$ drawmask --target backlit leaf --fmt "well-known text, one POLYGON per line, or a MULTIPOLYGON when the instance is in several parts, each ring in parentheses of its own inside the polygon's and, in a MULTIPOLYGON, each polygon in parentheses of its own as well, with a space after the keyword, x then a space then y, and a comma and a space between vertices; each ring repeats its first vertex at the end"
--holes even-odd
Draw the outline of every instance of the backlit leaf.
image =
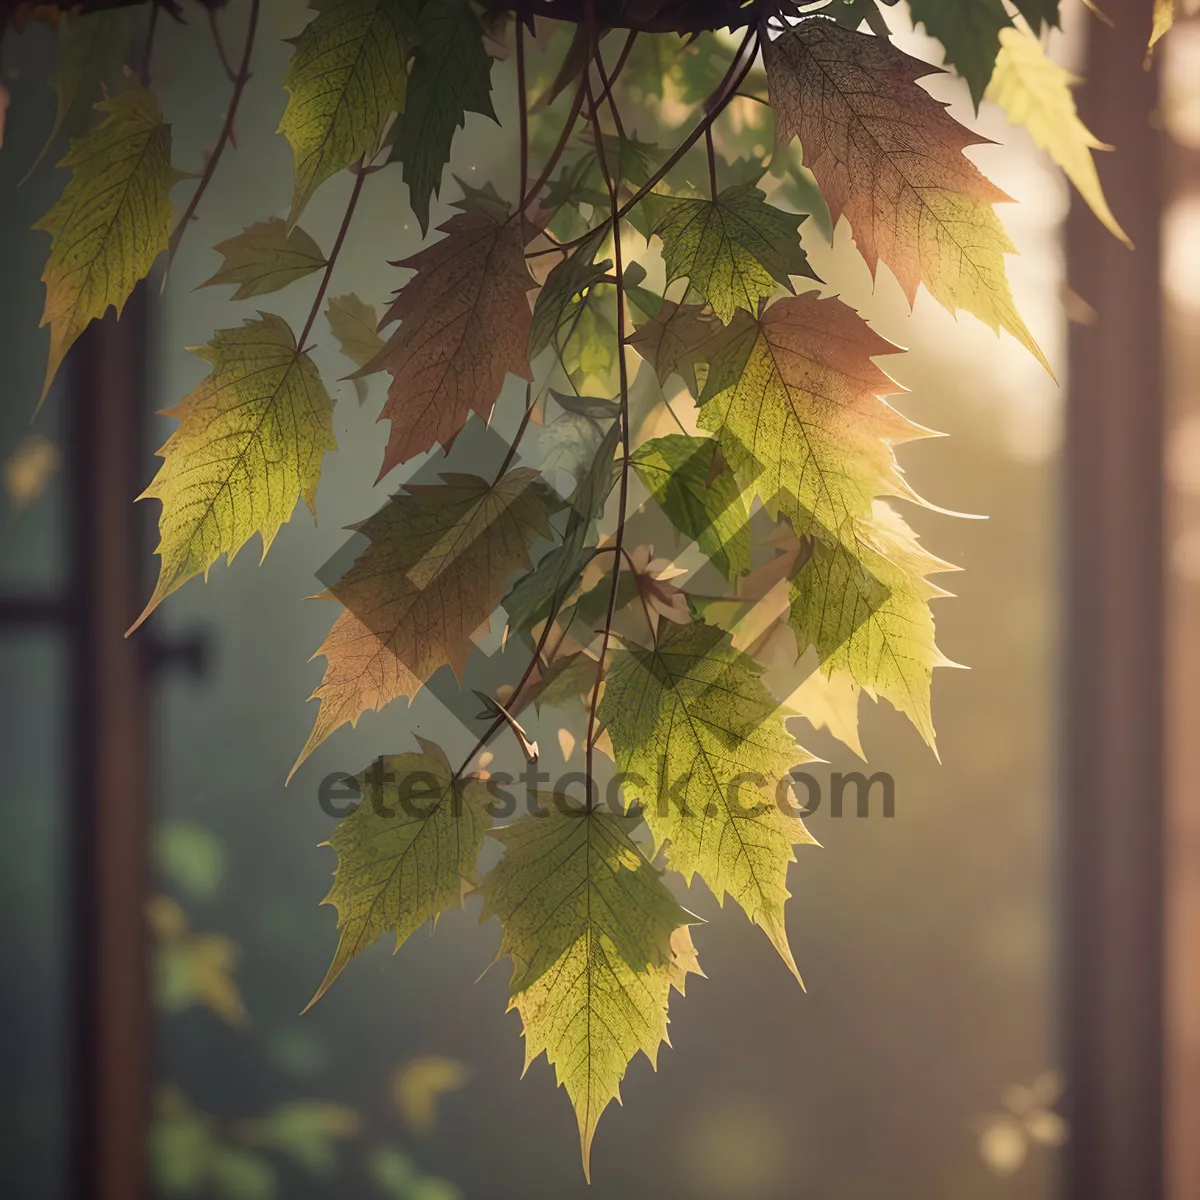
POLYGON ((171 166, 171 132, 153 95, 135 84, 96 106, 105 119, 85 136, 74 141, 59 165, 73 170, 60 199, 35 227, 52 235, 49 258, 42 276, 47 292, 42 324, 51 326, 49 359, 42 394, 43 399, 68 349, 92 320, 102 317, 111 304, 119 314, 136 284, 147 275, 159 253, 167 248, 172 219, 169 191, 180 176, 171 166))
POLYGON ((731 467, 747 489, 752 487, 771 509, 787 517, 798 535, 818 526, 836 535, 855 518, 868 516, 875 496, 886 495, 916 499, 894 459, 893 445, 928 434, 887 404, 883 397, 903 390, 872 361, 873 356, 896 353, 899 349, 873 332, 863 319, 842 301, 809 292, 772 303, 757 320, 740 312, 714 356, 701 397, 698 424, 715 435, 731 467))
POLYGON ((241 233, 212 247, 225 258, 222 267, 201 286, 224 284, 238 285, 232 300, 240 300, 276 291, 324 267, 327 263, 318 244, 298 225, 289 229, 284 219, 273 217, 246 227, 241 233))
POLYGON ((152 597, 133 628, 137 628, 164 598, 196 574, 206 574, 222 553, 230 561, 256 532, 262 537, 264 555, 301 498, 313 511, 324 452, 337 448, 332 426, 332 402, 309 355, 299 352, 292 331, 281 317, 265 313, 238 327, 218 331, 210 344, 192 351, 213 365, 211 374, 175 408, 167 411, 181 423, 158 452, 164 461, 142 497, 160 499, 160 574, 152 597))
POLYGON ((326 315, 333 333, 343 354, 359 367, 364 366, 383 349, 384 342, 377 332, 378 318, 374 307, 365 303, 356 295, 352 293, 330 299, 326 309, 326 315))
POLYGON ((799 243, 798 227, 806 217, 767 205, 763 193, 755 186, 743 184, 725 189, 715 200, 658 197, 651 226, 652 232, 662 239, 668 283, 683 276, 689 278, 688 301, 709 304, 722 323, 729 324, 737 307, 756 313, 759 301, 770 297, 781 285, 791 291, 790 275, 801 275, 816 278, 799 243))
POLYGON ((845 673, 872 696, 883 696, 910 719, 931 748, 935 743, 930 701, 932 669, 949 663, 934 644, 934 625, 929 600, 950 594, 927 580, 927 575, 954 569, 924 550, 903 520, 883 504, 878 504, 871 522, 856 523, 853 536, 837 544, 817 542, 811 556, 791 580, 789 620, 800 648, 813 644, 826 674, 845 673))
POLYGON ((1011 122, 1025 126, 1038 147, 1045 150, 1064 171, 1099 219, 1112 234, 1131 248, 1132 243, 1113 215, 1104 196, 1091 150, 1112 148, 1097 140, 1079 118, 1071 89, 1076 77, 1046 57, 1039 39, 1024 31, 1013 28, 1001 33, 1002 46, 986 96, 1002 107, 1011 122))
POLYGON ((345 606, 317 653, 328 660, 323 680, 311 697, 321 701, 314 727, 292 771, 336 728, 401 696, 411 697, 440 668, 449 664, 460 679, 472 644, 471 635, 489 619, 514 571, 530 565, 529 551, 537 539, 551 536, 548 519, 557 502, 534 470, 521 468, 510 471, 494 486, 476 476, 445 473, 440 484, 408 484, 380 510, 357 527, 371 542, 342 579, 321 596, 345 606))
POLYGON ((882 38, 844 28, 824 18, 810 18, 765 44, 764 53, 779 145, 800 137, 806 166, 812 171, 834 217, 847 216, 859 249, 873 273, 882 258, 912 301, 920 281, 948 310, 967 309, 994 330, 1007 329, 1045 365, 1045 359, 1013 305, 1003 258, 1014 250, 991 205, 1008 199, 961 153, 966 147, 986 141, 957 123, 915 80, 935 72, 928 64, 907 55, 882 38))
POLYGON ((977 108, 991 77, 1000 47, 1000 31, 1011 25, 1003 0, 909 0, 913 23, 922 23, 929 34, 941 42, 946 52, 946 61, 952 64, 969 85, 972 98, 977 108))
POLYGON ((761 682, 761 666, 731 646, 728 633, 704 624, 661 624, 658 644, 649 650, 631 643, 614 655, 599 712, 612 742, 627 804, 637 801, 658 847, 666 844, 667 862, 689 881, 698 873, 720 902, 730 894, 756 924, 762 927, 790 970, 798 976, 784 927, 787 867, 795 858, 793 845, 813 843, 801 820, 790 811, 796 807, 785 782, 791 768, 812 758, 787 733, 782 712, 761 682))
POLYGON ((511 957, 510 1006, 520 1013, 524 1029, 527 1067, 544 1051, 577 1114, 585 1174, 590 1178, 590 1148, 599 1117, 618 1092, 628 1064, 639 1050, 655 1065, 659 1045, 667 1039, 667 1009, 673 971, 672 934, 695 920, 674 898, 627 834, 630 819, 584 807, 562 796, 542 796, 543 816, 528 815, 494 833, 505 847, 504 857, 483 882, 483 918, 497 915, 504 931, 499 955, 511 957))
POLYGON ((464 883, 473 882, 475 865, 490 818, 485 810, 489 795, 481 783, 457 781, 441 747, 420 737, 421 753, 382 756, 352 779, 348 786, 362 796, 357 808, 338 825, 328 842, 339 855, 333 886, 323 903, 333 905, 338 913, 339 943, 331 966, 310 1004, 318 1001, 349 962, 386 933, 395 933, 395 950, 426 921, 460 902, 464 883))
POLYGON ((556 341, 560 329, 569 325, 584 293, 606 278, 613 266, 612 258, 595 263, 595 257, 606 237, 603 230, 588 239, 551 270, 537 296, 532 317, 529 356, 531 360, 556 341))
POLYGON ((457 204, 462 210, 439 227, 447 236, 395 265, 416 270, 417 274, 403 286, 381 324, 402 323, 360 374, 386 369, 393 377, 381 417, 393 423, 380 475, 438 444, 448 449, 472 411, 487 421, 508 372, 532 380, 528 351, 531 317, 526 293, 535 286, 525 263, 522 237, 517 222, 498 220, 492 208, 469 198, 457 204))
POLYGON ((289 140, 294 156, 294 193, 288 225, 294 224, 318 186, 339 171, 376 152, 390 119, 405 105, 406 59, 413 32, 404 0, 314 0, 317 14, 295 40, 295 51, 283 80, 290 98, 278 128, 289 140))
POLYGON ((413 212, 417 215, 423 232, 428 228, 430 198, 439 192, 443 169, 449 161, 455 131, 464 125, 467 111, 496 119, 491 100, 491 60, 484 49, 482 28, 469 0, 423 0, 417 19, 419 43, 414 59, 405 112, 399 122, 390 160, 401 162, 413 212))

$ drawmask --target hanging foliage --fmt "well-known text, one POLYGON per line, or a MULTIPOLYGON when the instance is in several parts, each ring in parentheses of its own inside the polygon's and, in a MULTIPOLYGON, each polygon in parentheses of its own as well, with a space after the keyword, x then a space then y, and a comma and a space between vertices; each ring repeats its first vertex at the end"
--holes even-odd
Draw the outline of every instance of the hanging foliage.
MULTIPOLYGON (((813 757, 796 742, 787 718, 838 710, 840 736, 861 753, 853 712, 860 692, 887 699, 933 748, 932 671, 943 664, 930 606, 947 565, 922 547, 894 504, 925 504, 904 475, 896 451, 929 432, 907 418, 885 364, 900 352, 816 275, 806 250, 841 222, 871 272, 891 271, 911 305, 922 286, 951 312, 965 311, 1049 365, 1011 297, 1001 205, 1010 201, 969 156, 983 139, 922 86, 938 69, 895 45, 904 9, 893 0, 483 0, 315 0, 286 67, 281 133, 292 150, 293 197, 286 213, 246 212, 220 243, 208 286, 231 285, 233 301, 309 286, 313 302, 300 333, 269 312, 195 338, 212 373, 168 412, 178 420, 143 496, 160 502, 159 580, 137 625, 181 586, 260 535, 264 555, 301 500, 315 512, 323 457, 334 450, 331 395, 310 352, 313 335, 340 347, 362 402, 369 376, 390 377, 379 417, 390 425, 378 472, 392 494, 358 525, 366 546, 322 594, 335 605, 311 733, 294 766, 365 712, 411 703, 444 665, 481 708, 461 753, 417 736, 353 777, 363 803, 332 832, 339 941, 318 999, 361 951, 389 934, 397 945, 475 888, 498 923, 530 1061, 544 1052, 577 1113, 585 1172, 597 1123, 639 1050, 653 1062, 667 1037, 668 1002, 701 967, 671 872, 736 902, 800 979, 785 927, 788 867, 813 840, 789 794, 793 771, 813 757), (365 187, 390 195, 398 224, 414 214, 426 245, 380 271, 391 303, 328 292, 365 187), (517 184, 468 186, 450 173, 457 137, 469 122, 509 140, 517 184), (506 807, 497 753, 533 764, 556 730, 563 756, 583 761, 575 780, 506 807), (347 172, 349 200, 334 242, 325 248, 298 224, 317 189, 347 172), (781 635, 820 666, 819 687, 769 684, 759 649, 781 635), (463 428, 493 421, 516 432, 486 471, 459 453, 463 428), (471 657, 491 625, 503 626, 507 683, 477 690, 471 657), (638 138, 652 108, 668 131, 661 145, 638 138)), ((82 2, 66 16, 40 5, 33 14, 58 24, 57 108, 46 149, 67 134, 62 195, 36 228, 51 235, 46 269, 47 389, 74 341, 177 249, 213 180, 234 184, 235 129, 256 119, 242 103, 259 33, 260 0, 244 0, 245 36, 235 67, 216 44, 232 90, 199 174, 173 166, 171 128, 151 88, 155 22, 193 19, 188 2, 82 2), (171 195, 192 189, 176 223, 171 195)), ((1103 196, 1092 153, 1107 148, 1077 118, 1068 75, 1045 55, 1059 0, 909 0, 909 17, 940 43, 975 106, 993 100, 1059 164, 1112 235, 1129 242, 1103 196)), ((1159 40, 1172 21, 1169 1, 1134 38, 1159 40)), ((4 2, 5 21, 19 27, 28 14, 4 2)))

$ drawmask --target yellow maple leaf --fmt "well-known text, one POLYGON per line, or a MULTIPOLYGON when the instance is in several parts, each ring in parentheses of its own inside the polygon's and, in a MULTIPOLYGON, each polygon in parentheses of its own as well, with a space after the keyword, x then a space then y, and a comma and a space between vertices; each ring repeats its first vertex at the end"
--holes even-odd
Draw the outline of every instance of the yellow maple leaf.
POLYGON ((160 575, 152 597, 132 628, 136 629, 163 599, 195 575, 203 573, 224 553, 230 562, 256 531, 263 540, 263 556, 301 497, 312 510, 324 453, 337 447, 332 427, 332 403, 308 354, 301 353, 285 320, 270 313, 236 328, 218 331, 210 344, 192 351, 212 364, 212 373, 169 414, 181 423, 158 452, 165 461, 140 499, 157 498, 163 505, 160 517, 160 575))
POLYGON ((143 87, 134 84, 95 106, 105 117, 87 136, 74 140, 59 165, 73 170, 60 199, 33 228, 52 234, 51 250, 43 275, 47 296, 41 324, 50 326, 52 342, 41 396, 43 400, 66 353, 91 321, 103 316, 111 304, 119 314, 137 283, 147 275, 159 253, 167 248, 172 220, 169 190, 182 175, 171 167, 171 127, 164 123, 158 101, 143 87))
POLYGON ((667 1040, 667 1006, 672 983, 680 990, 687 971, 699 972, 690 940, 676 941, 674 934, 697 919, 680 906, 626 832, 632 820, 596 810, 586 812, 563 796, 542 796, 543 815, 529 815, 493 833, 505 845, 504 857, 483 882, 483 919, 497 915, 504 931, 499 955, 513 959, 509 1007, 520 1012, 526 1043, 526 1069, 543 1051, 576 1110, 585 1173, 590 1181, 590 1148, 600 1115, 618 1093, 628 1064, 639 1050, 655 1065, 659 1045, 667 1040))
POLYGON ((1029 32, 1013 27, 1000 31, 1001 46, 985 97, 1001 105, 1011 123, 1025 126, 1038 147, 1046 151, 1063 170, 1100 221, 1116 237, 1132 249, 1133 244, 1112 213, 1105 198, 1091 151, 1113 149, 1097 139, 1079 119, 1071 89, 1077 78, 1047 57, 1038 38, 1029 32))

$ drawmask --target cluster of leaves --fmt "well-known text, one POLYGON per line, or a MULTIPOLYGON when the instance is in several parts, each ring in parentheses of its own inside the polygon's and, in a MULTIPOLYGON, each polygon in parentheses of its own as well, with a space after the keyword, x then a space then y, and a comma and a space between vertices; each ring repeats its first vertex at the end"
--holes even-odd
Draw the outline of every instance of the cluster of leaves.
MULTIPOLYGON (((397 944, 477 886, 486 916, 497 915, 530 1060, 545 1052, 578 1115, 585 1172, 595 1127, 639 1049, 653 1062, 665 1038, 669 999, 699 967, 687 912, 655 862, 736 901, 798 976, 783 923, 788 865, 811 838, 795 808, 776 801, 808 756, 785 726, 814 688, 767 686, 760 649, 781 634, 822 669, 815 708, 884 696, 932 747, 931 672, 948 661, 935 646, 930 576, 949 568, 921 546, 893 502, 923 503, 898 466, 894 447, 927 434, 887 402, 900 391, 875 360, 898 352, 841 300, 820 293, 800 235, 807 216, 828 233, 842 218, 872 273, 884 263, 912 302, 921 284, 952 313, 963 309, 1046 360, 1013 303, 1004 262, 1013 249, 993 206, 1008 199, 963 152, 982 141, 918 83, 938 69, 897 49, 877 0, 834 0, 804 11, 784 0, 729 6, 733 29, 681 36, 628 29, 479 15, 469 0, 317 0, 288 65, 282 132, 294 152, 294 196, 287 217, 266 214, 215 247, 224 262, 207 284, 235 286, 234 300, 262 296, 317 276, 315 299, 299 336, 282 317, 262 311, 196 349, 212 372, 170 412, 178 421, 144 497, 161 501, 158 583, 136 627, 171 593, 259 535, 265 553, 301 498, 313 509, 325 453, 335 449, 331 396, 307 347, 367 180, 395 161, 423 233, 467 114, 493 120, 493 57, 518 95, 519 194, 466 186, 428 246, 392 265, 410 273, 383 314, 351 294, 330 299, 324 313, 356 379, 391 376, 380 418, 391 424, 378 478, 404 467, 409 481, 359 527, 368 547, 324 596, 341 607, 324 644, 316 720, 296 766, 339 727, 419 691, 445 666, 463 683, 476 635, 502 609, 509 640, 530 650, 525 671, 485 702, 476 744, 458 767, 431 741, 382 758, 354 779, 364 802, 332 834, 340 941, 319 998, 353 957, 388 933, 397 944), (492 783, 477 758, 502 733, 533 761, 529 708, 569 713, 585 768, 586 798, 542 795, 534 812, 495 828, 492 783), (527 383, 524 414, 504 460, 482 474, 457 461, 455 441, 472 416, 489 422, 510 374, 527 383), (342 171, 354 173, 345 218, 328 252, 298 224, 314 192, 342 171), (627 128, 632 103, 666 111, 669 101, 687 117, 668 145, 648 144, 627 128), (650 510, 708 567, 673 564, 636 531, 650 510), (623 779, 619 813, 595 803, 601 774, 623 779), (532 428, 545 454, 541 470, 515 461, 532 428), (481 881, 476 867, 490 832, 504 853, 481 881), (420 456, 439 461, 435 483, 409 478, 420 456), (656 417, 668 409, 680 432, 661 433, 656 417), (399 791, 419 778, 420 804, 399 791)), ((198 178, 173 167, 170 129, 146 80, 121 71, 118 17, 106 12, 64 19, 54 136, 73 127, 63 196, 38 226, 51 235, 45 317, 52 339, 45 387, 85 326, 125 301, 162 253, 173 254, 228 145, 251 60, 260 0, 251 0, 245 45, 224 127, 198 178), (199 179, 178 224, 169 195, 182 179, 199 179)), ((1091 151, 1102 146, 1077 118, 1068 75, 1044 54, 1043 35, 1059 21, 1057 0, 909 0, 913 19, 939 40, 977 105, 988 96, 1053 156, 1113 234, 1127 241, 1102 194, 1091 151)), ((667 10, 636 5, 643 24, 667 10)))

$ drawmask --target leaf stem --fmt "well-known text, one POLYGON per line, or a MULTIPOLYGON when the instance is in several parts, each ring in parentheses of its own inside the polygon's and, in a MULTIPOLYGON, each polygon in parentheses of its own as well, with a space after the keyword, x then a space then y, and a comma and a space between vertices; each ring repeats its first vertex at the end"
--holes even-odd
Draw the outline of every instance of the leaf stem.
POLYGON ((532 384, 527 384, 525 410, 505 457, 491 484, 493 489, 498 485, 515 457, 520 443, 529 425, 535 404, 532 398, 532 384))
POLYGON ((250 65, 260 12, 261 0, 251 0, 251 8, 241 63, 235 81, 226 118, 212 152, 208 159, 201 178, 184 213, 172 234, 168 255, 168 266, 173 259, 204 194, 210 184, 223 151, 233 134, 235 120, 245 86, 250 77, 250 65))
POLYGON ((712 128, 710 124, 705 130, 705 137, 709 174, 711 199, 715 204, 718 194, 716 168, 716 160, 712 134, 712 128))
POLYGON ((334 268, 347 233, 367 176, 365 171, 354 172, 354 183, 350 198, 339 230, 326 264, 317 293, 304 328, 297 342, 298 349, 302 350, 318 314, 332 276, 334 268))
POLYGON ((216 17, 216 7, 207 5, 205 7, 214 45, 223 69, 228 79, 236 85, 239 76, 230 63, 216 17))
MULTIPOLYGON (((625 349, 625 316, 624 273, 617 186, 607 167, 596 102, 591 85, 590 70, 584 70, 591 121, 595 134, 598 158, 610 197, 617 312, 616 331, 620 388, 620 415, 623 456, 621 467, 617 526, 613 544, 614 556, 609 599, 594 683, 592 687, 585 743, 585 786, 589 812, 595 807, 594 774, 595 730, 600 692, 616 607, 621 568, 627 509, 630 454, 629 386, 625 349)), ((608 101, 616 126, 620 127, 619 115, 610 90, 608 101)))
POLYGON ((563 154, 583 104, 584 90, 582 82, 577 91, 570 111, 565 122, 558 141, 546 162, 539 177, 522 198, 521 213, 525 211, 548 181, 552 172, 563 154))
POLYGON ((526 80, 524 29, 523 22, 518 18, 516 22, 516 61, 520 139, 520 159, 518 196, 523 199, 528 182, 528 165, 529 147, 528 124, 528 102, 526 80))
POLYGON ((151 58, 156 31, 160 7, 158 0, 151 0, 151 12, 148 23, 146 36, 143 48, 140 71, 140 81, 143 87, 149 87, 151 58))

